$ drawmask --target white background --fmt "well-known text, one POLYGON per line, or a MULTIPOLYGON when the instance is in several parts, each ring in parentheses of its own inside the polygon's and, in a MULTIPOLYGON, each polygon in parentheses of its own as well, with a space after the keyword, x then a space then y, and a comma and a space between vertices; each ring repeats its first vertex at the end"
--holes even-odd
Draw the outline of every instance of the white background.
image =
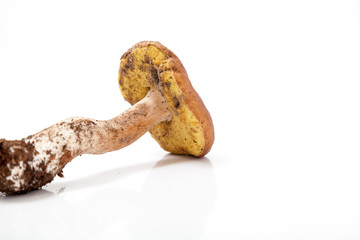
POLYGON ((8 139, 21 139, 67 117, 79 116, 101 119, 112 118, 130 106, 122 98, 116 82, 120 56, 135 43, 144 40, 159 41, 178 55, 187 70, 193 84, 208 108, 214 120, 216 139, 212 151, 203 159, 167 155, 148 134, 132 145, 119 151, 99 156, 84 155, 67 165, 64 170, 65 179, 58 178, 42 190, 20 196, 0 197, 0 239, 327 239, 360 239, 360 9, 359 1, 110 1, 0 1, 0 137, 8 139))

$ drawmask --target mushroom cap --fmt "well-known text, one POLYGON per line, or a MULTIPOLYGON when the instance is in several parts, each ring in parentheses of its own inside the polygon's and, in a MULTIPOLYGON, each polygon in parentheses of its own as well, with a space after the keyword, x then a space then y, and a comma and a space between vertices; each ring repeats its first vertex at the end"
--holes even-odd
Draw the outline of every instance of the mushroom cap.
POLYGON ((214 141, 214 129, 212 120, 210 115, 202 100, 194 89, 189 79, 186 71, 178 57, 159 42, 145 41, 136 44, 125 53, 122 57, 119 72, 119 84, 121 92, 124 98, 133 105, 145 97, 147 93, 150 89, 155 87, 160 90, 169 106, 173 112, 173 117, 171 121, 165 121, 158 124, 149 131, 154 139, 158 142, 163 149, 172 153, 192 155, 198 157, 205 156, 210 150, 214 141))

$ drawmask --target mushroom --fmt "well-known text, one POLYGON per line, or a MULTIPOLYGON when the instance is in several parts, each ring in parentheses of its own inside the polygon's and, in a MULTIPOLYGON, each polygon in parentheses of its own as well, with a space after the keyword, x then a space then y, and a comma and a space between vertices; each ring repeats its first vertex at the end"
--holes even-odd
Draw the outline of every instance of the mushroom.
POLYGON ((123 148, 134 142, 148 131, 164 150, 176 154, 184 154, 199 157, 205 156, 210 150, 214 140, 214 130, 211 116, 199 96, 193 88, 182 64, 175 54, 158 42, 139 42, 131 48, 122 56, 119 72, 119 84, 122 95, 132 106, 120 115, 110 120, 98 120, 76 117, 59 122, 35 134, 19 140, 10 140, 0 139, 0 192, 7 194, 25 193, 40 188, 53 180, 56 175, 63 177, 62 173, 63 167, 74 158, 83 154, 101 154, 123 148))

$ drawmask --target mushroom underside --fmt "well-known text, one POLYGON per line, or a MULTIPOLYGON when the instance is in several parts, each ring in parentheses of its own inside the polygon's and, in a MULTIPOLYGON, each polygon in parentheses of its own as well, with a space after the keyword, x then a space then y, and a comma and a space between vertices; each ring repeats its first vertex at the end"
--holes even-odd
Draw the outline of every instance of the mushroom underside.
MULTIPOLYGON (((204 152, 205 141, 202 122, 199 119, 189 107, 188 103, 192 99, 186 99, 192 97, 184 95, 175 78, 174 69, 171 65, 171 61, 174 60, 174 56, 169 56, 156 46, 150 44, 133 48, 123 55, 121 62, 119 73, 119 85, 124 98, 132 104, 134 104, 142 98, 150 88, 155 87, 161 91, 169 106, 173 112, 173 118, 171 122, 164 122, 160 123, 150 130, 151 135, 160 145, 165 150, 177 154, 187 154, 195 156, 201 156, 204 152)), ((186 71, 182 76, 187 79, 186 71)), ((196 93, 194 89, 194 96, 196 93)))

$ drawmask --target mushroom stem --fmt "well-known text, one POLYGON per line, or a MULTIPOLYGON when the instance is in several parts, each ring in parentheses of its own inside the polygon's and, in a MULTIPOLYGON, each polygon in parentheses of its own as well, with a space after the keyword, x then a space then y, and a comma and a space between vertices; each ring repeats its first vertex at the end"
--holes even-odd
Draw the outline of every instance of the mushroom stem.
POLYGON ((51 182, 56 175, 62 176, 62 170, 64 166, 74 158, 83 154, 100 154, 120 149, 129 145, 139 138, 158 123, 172 119, 172 113, 160 91, 156 89, 151 89, 143 99, 123 113, 112 119, 103 121, 77 117, 68 119, 60 122, 40 132, 21 140, 9 141, 4 139, 0 139, 0 191, 8 194, 31 191, 51 182))
POLYGON ((164 98, 158 90, 152 89, 148 93, 144 98, 126 111, 113 119, 101 121, 85 119, 70 119, 70 126, 74 121, 75 125, 73 128, 79 128, 77 137, 82 146, 78 148, 79 154, 101 154, 112 151, 118 150, 131 144, 160 122, 164 121, 171 120, 172 114, 164 98))

